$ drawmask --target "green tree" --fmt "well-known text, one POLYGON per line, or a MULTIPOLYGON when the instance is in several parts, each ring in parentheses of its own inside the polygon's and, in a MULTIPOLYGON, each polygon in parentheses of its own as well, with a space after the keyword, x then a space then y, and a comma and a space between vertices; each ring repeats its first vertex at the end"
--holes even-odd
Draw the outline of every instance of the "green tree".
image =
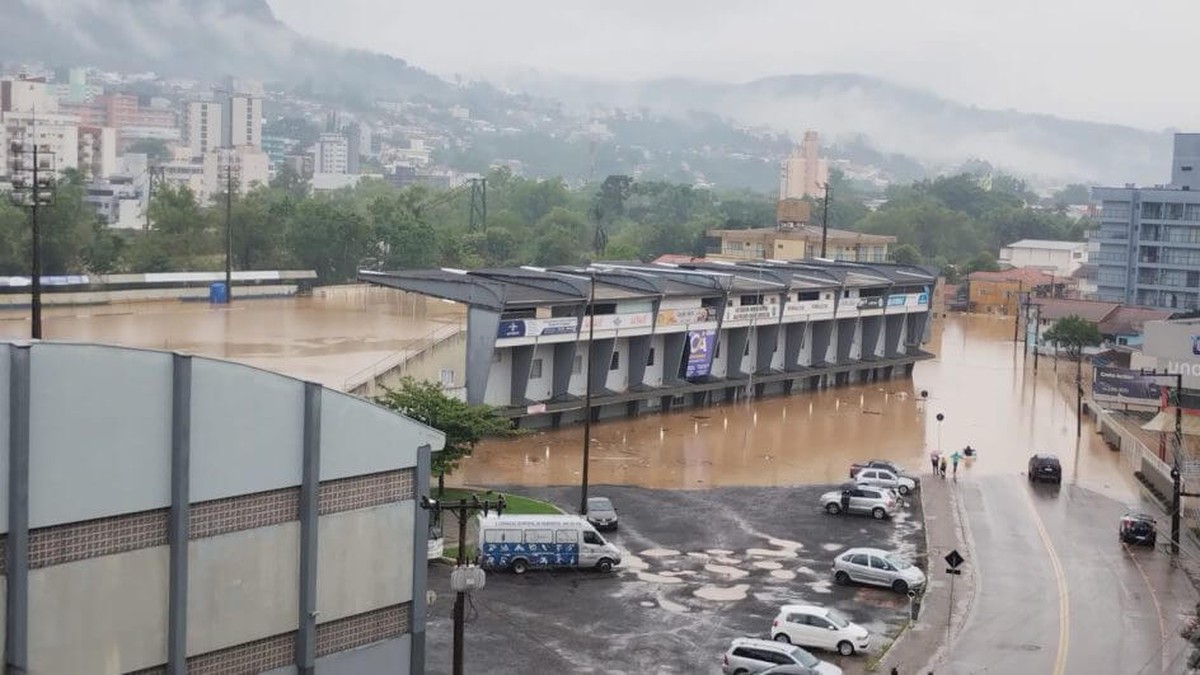
POLYGON ((1043 333, 1043 339, 1056 345, 1067 352, 1068 357, 1077 362, 1081 361, 1083 350, 1087 347, 1096 346, 1102 343, 1103 337, 1096 325, 1076 315, 1072 315, 1060 319, 1043 333))
POLYGON ((560 207, 547 214, 537 222, 535 229, 538 234, 531 242, 532 262, 540 266, 569 265, 583 262, 588 246, 588 224, 580 214, 560 207))
POLYGON ((333 283, 354 279, 361 264, 369 258, 379 254, 378 246, 373 241, 369 219, 358 211, 347 195, 318 195, 299 203, 293 214, 287 236, 288 245, 301 267, 315 270, 324 283, 333 283))
POLYGON ((419 205, 424 196, 423 192, 409 190, 374 199, 368 208, 372 224, 382 252, 384 267, 388 269, 416 269, 432 267, 438 264, 441 253, 436 230, 418 214, 419 205))
POLYGON ((911 244, 902 244, 892 249, 892 260, 898 264, 917 265, 922 264, 923 258, 919 250, 911 244))
POLYGON ((995 256, 989 252, 985 251, 980 253, 970 260, 964 267, 963 272, 968 275, 975 271, 992 272, 999 271, 999 266, 995 256))
POLYGON ((210 225, 211 221, 209 214, 199 204, 194 193, 186 186, 174 186, 165 183, 155 191, 149 207, 151 230, 161 234, 161 242, 155 242, 156 246, 162 246, 171 258, 174 269, 195 269, 201 257, 218 252, 218 242, 210 225))
POLYGON ((87 270, 86 255, 102 228, 95 213, 84 201, 85 192, 81 175, 75 170, 65 172, 55 185, 53 202, 50 206, 39 209, 39 227, 41 235, 41 258, 43 274, 56 275, 81 272, 87 270))
POLYGON ((274 178, 270 180, 269 187, 276 190, 281 190, 289 194, 296 199, 302 199, 308 196, 310 184, 291 166, 285 164, 278 172, 274 178))
POLYGON ((442 451, 433 453, 431 467, 433 475, 437 476, 439 498, 444 490, 444 476, 455 471, 462 459, 471 455, 477 443, 485 437, 513 434, 510 422, 498 416, 492 407, 481 405, 472 406, 445 393, 439 384, 406 377, 397 389, 386 389, 384 395, 376 398, 376 403, 445 433, 445 445, 442 451))
POLYGON ((8 199, 0 199, 0 275, 28 275, 30 267, 30 231, 27 214, 25 210, 10 203, 8 199))

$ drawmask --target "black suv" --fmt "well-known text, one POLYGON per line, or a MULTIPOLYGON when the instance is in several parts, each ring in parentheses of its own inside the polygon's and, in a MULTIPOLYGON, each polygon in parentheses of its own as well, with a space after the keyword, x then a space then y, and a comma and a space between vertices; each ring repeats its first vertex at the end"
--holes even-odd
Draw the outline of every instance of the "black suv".
POLYGON ((1121 518, 1119 525, 1119 541, 1130 544, 1139 544, 1154 547, 1156 543, 1156 522, 1153 517, 1142 513, 1128 512, 1121 518))
POLYGON ((1035 454, 1030 458, 1028 466, 1028 477, 1030 482, 1041 481, 1052 482, 1056 484, 1061 484, 1062 478, 1062 468, 1059 460, 1055 455, 1047 454, 1035 454))

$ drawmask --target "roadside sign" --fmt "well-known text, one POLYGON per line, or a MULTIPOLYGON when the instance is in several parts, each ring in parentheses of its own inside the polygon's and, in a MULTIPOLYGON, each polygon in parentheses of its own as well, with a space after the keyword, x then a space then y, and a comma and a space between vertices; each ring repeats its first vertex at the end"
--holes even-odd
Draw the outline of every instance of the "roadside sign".
POLYGON ((962 565, 965 561, 965 560, 957 550, 953 550, 945 556, 945 560, 951 569, 956 569, 962 565))

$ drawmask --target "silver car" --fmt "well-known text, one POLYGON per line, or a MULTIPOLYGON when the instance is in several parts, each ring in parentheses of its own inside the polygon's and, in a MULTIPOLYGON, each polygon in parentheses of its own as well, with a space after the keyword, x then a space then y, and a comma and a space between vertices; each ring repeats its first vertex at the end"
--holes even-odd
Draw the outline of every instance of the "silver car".
POLYGON ((926 579, 925 575, 920 569, 891 552, 885 550, 872 548, 852 548, 835 557, 832 567, 835 581, 843 585, 855 582, 879 586, 888 587, 898 593, 906 593, 910 590, 920 589, 925 585, 926 579))
POLYGON ((605 497, 592 497, 587 500, 587 507, 586 518, 590 524, 598 530, 616 529, 618 526, 618 517, 614 507, 610 499, 605 497))
POLYGON ((759 673, 775 667, 790 666, 788 672, 798 672, 807 675, 842 675, 842 671, 838 666, 818 659, 806 650, 795 645, 769 640, 753 638, 735 638, 722 659, 722 672, 726 675, 750 675, 759 673))
POLYGON ((833 516, 843 512, 851 513, 868 514, 877 519, 882 519, 892 516, 897 506, 897 499, 892 491, 872 486, 857 484, 845 484, 838 490, 825 493, 820 498, 824 510, 833 516))

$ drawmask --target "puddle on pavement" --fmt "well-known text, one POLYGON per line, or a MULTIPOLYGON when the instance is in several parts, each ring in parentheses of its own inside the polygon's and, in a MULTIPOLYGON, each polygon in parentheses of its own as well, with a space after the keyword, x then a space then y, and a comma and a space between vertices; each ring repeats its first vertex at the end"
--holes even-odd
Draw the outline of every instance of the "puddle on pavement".
POLYGON ((749 584, 738 584, 731 587, 722 587, 709 585, 703 586, 692 592, 694 596, 707 600, 721 602, 736 601, 746 599, 749 588, 749 584))

